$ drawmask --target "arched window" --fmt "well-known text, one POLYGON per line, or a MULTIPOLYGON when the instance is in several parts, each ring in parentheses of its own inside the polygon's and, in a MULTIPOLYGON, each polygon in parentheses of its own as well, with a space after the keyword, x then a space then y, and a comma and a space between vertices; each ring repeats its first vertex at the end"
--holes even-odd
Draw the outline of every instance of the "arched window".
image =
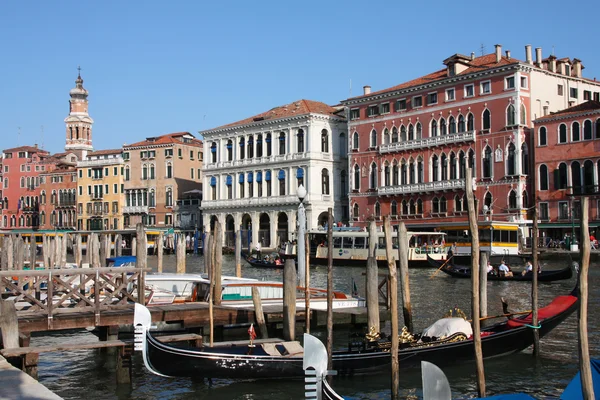
MULTIPOLYGON (((166 178, 172 178, 173 176, 173 169, 172 164, 171 162, 167 162, 166 165, 166 178)), ((126 180, 128 180, 127 178, 126 180)), ((126 171, 127 173, 127 170, 126 171)))
POLYGON ((165 206, 169 207, 172 206, 173 206, 173 192, 172 187, 167 187, 166 189, 165 206))
POLYGON ((489 110, 490 109, 485 109, 483 113, 482 120, 482 129, 485 130, 489 131, 491 128, 491 114, 489 110))
POLYGON ((409 124, 408 131, 408 140, 410 141, 415 139, 414 134, 414 128, 412 124, 409 124))
POLYGON ((422 127, 421 123, 417 123, 416 126, 416 140, 421 140, 422 138, 422 127))
POLYGON ((216 142, 212 142, 211 147, 210 145, 211 157, 211 161, 212 163, 216 163, 217 161, 217 146, 216 142))
POLYGON ((344 170, 342 170, 340 174, 340 180, 341 196, 345 197, 348 195, 347 176, 347 172, 344 170))
POLYGON ((407 168, 406 161, 404 160, 402 160, 401 165, 401 185, 406 185, 407 183, 407 168))
POLYGON ((438 135, 437 126, 437 122, 434 118, 431 122, 430 135, 430 137, 435 137, 438 135))
POLYGON ((390 177, 391 179, 390 168, 389 164, 386 160, 384 167, 384 186, 390 186, 390 177))
POLYGON ((559 129, 559 143, 567 143, 567 128, 566 124, 562 123, 564 124, 560 124, 559 129))
POLYGON ((377 218, 381 217, 381 207, 379 202, 376 202, 375 205, 375 217, 377 218))
POLYGON ((265 141, 266 143, 266 149, 267 147, 266 153, 267 157, 270 157, 272 154, 272 137, 271 133, 267 133, 265 141))
POLYGON ((328 131, 325 129, 323 129, 321 133, 321 151, 324 153, 328 153, 329 151, 329 138, 328 131))
POLYGON ((511 142, 508 147, 507 149, 506 166, 506 174, 509 175, 515 175, 516 173, 516 166, 515 151, 515 147, 513 143, 511 142))
POLYGON ((450 180, 457 179, 456 157, 456 156, 453 151, 452 153, 451 151, 449 159, 450 169, 450 180))
POLYGON ((239 145, 240 149, 239 154, 239 159, 244 159, 245 157, 245 139, 244 137, 240 137, 239 140, 239 145))
POLYGON ((540 127, 539 131, 538 144, 540 146, 546 146, 547 144, 547 132, 546 127, 540 127))
POLYGON ((416 202, 417 214, 423 214, 423 202, 419 197, 416 202))
POLYGON ((439 159, 437 155, 435 153, 432 158, 432 173, 431 180, 432 182, 436 182, 440 179, 438 177, 439 171, 439 159))
POLYGON ((46 193, 47 192, 43 191, 41 193, 41 204, 44 205, 46 204, 46 193))
POLYGON ((439 199, 436 197, 435 196, 432 200, 432 213, 439 213, 440 211, 439 203, 439 199))
POLYGON ((279 187, 279 195, 282 196, 286 195, 286 175, 285 170, 281 169, 278 173, 279 187))
POLYGON ((394 200, 392 200, 390 208, 391 214, 393 217, 398 215, 398 211, 397 202, 394 200))
POLYGON ((545 164, 541 164, 539 168, 539 189, 544 191, 549 189, 548 172, 548 168, 545 164))
POLYGON ((149 164, 149 179, 155 179, 155 165, 152 163, 153 164, 149 164))
POLYGON ((522 193, 522 208, 528 208, 528 198, 527 191, 524 190, 522 193))
POLYGON ((509 193, 508 200, 508 208, 511 209, 516 209, 517 207, 517 194, 515 190, 511 190, 509 193))
POLYGON ((461 115, 459 115, 458 120, 458 132, 461 133, 465 132, 465 121, 463 116, 461 115))
POLYGON ((227 161, 232 161, 233 159, 233 145, 232 140, 228 140, 226 145, 227 153, 227 161))
POLYGON ((472 176, 475 177, 477 176, 477 164, 475 161, 475 152, 471 147, 468 152, 468 161, 467 159, 468 164, 472 169, 472 176))
POLYGON ((301 129, 299 129, 297 133, 297 152, 299 153, 303 153, 305 150, 305 138, 304 131, 301 129))
POLYGON ((598 118, 595 123, 595 137, 596 139, 600 138, 600 118, 598 118))
POLYGON ((327 169, 323 169, 321 174, 322 180, 322 194, 325 195, 329 195, 330 193, 329 177, 329 173, 327 169))
POLYGON ((374 128, 371 132, 370 141, 370 147, 374 148, 377 147, 377 133, 375 129, 374 128))
POLYGON ((529 173, 529 165, 528 148, 526 143, 523 143, 521 147, 521 168, 522 172, 520 172, 524 175, 528 175, 529 173))
POLYGON ((285 132, 281 132, 279 136, 279 155, 283 155, 286 154, 286 136, 285 132))
POLYGON ((156 207, 156 196, 155 191, 154 189, 150 189, 148 199, 148 206, 152 208, 152 207, 156 207))
MULTIPOLYGON (((399 174, 398 165, 396 160, 394 160, 392 166, 392 185, 397 186, 399 182, 399 174)), ((600 162, 599 165, 600 167, 600 162)))
POLYGON ((408 203, 406 200, 403 200, 402 203, 402 215, 407 215, 409 214, 408 203))
POLYGON ((413 159, 411 158, 409 161, 409 180, 410 184, 412 184, 416 183, 415 178, 415 164, 413 159))
POLYGON ((442 136, 447 134, 446 120, 443 118, 441 118, 440 121, 440 135, 442 135, 442 136))
POLYGON ((471 113, 469 113, 467 117, 467 131, 470 132, 474 131, 474 115, 471 113))
POLYGON ((456 125, 456 121, 454 117, 452 115, 449 119, 449 124, 448 122, 449 128, 449 134, 454 134, 457 132, 456 125))
POLYGON ((360 149, 359 148, 359 136, 357 132, 355 132, 353 133, 352 142, 352 148, 356 150, 360 149))
POLYGON ((405 142, 407 139, 406 129, 404 125, 402 125, 400 129, 400 140, 401 142, 405 142))
POLYGON ((247 142, 247 158, 250 159, 254 157, 254 140, 253 136, 249 136, 247 142))
POLYGON ((567 181, 567 167, 566 163, 562 162, 561 164, 560 162, 558 169, 558 173, 555 173, 555 190, 566 189, 568 184, 567 181))
POLYGON ((447 201, 445 197, 443 195, 440 199, 439 204, 440 212, 442 213, 446 213, 447 211, 447 201))
POLYGON ((359 219, 360 212, 358 203, 355 203, 353 207, 353 219, 356 221, 360 220, 359 219))
POLYGON ((580 141, 580 126, 579 122, 575 121, 572 124, 572 130, 571 128, 572 137, 572 141, 580 141))
POLYGON ((360 188, 360 167, 357 165, 355 165, 354 168, 354 190, 358 191, 360 188))
POLYGON ((461 150, 459 153, 458 162, 459 172, 459 176, 457 176, 461 179, 465 179, 466 175, 466 160, 464 151, 461 150))
POLYGON ((392 143, 397 143, 398 141, 398 131, 396 127, 393 127, 392 130, 392 143))
POLYGON ((448 171, 447 158, 446 154, 442 154, 441 159, 441 180, 443 181, 448 180, 448 171))
POLYGON ((582 192, 581 168, 581 164, 577 161, 575 161, 571 163, 571 184, 573 191, 574 194, 581 194, 582 192))
POLYGON ((488 145, 487 145, 484 150, 483 167, 483 178, 492 178, 493 164, 492 154, 492 150, 490 146, 488 145))
POLYGON ((521 104, 520 109, 520 124, 523 125, 527 125, 527 120, 526 109, 524 104, 521 104))
POLYGON ((417 183, 423 183, 424 179, 424 170, 423 159, 419 156, 417 160, 417 183))
POLYGON ((592 122, 589 120, 585 120, 584 123, 584 129, 583 127, 584 134, 583 136, 584 140, 591 140, 593 137, 592 126, 592 122))
POLYGON ((371 164, 370 171, 369 188, 372 189, 376 189, 377 187, 377 166, 374 162, 371 164))
POLYGON ((386 128, 383 133, 383 144, 387 144, 386 145, 390 143, 390 137, 389 130, 386 128))
POLYGON ((514 105, 510 104, 507 108, 506 113, 506 124, 507 126, 511 126, 516 125, 516 113, 514 105))
POLYGON ((263 138, 262 134, 258 134, 257 136, 256 145, 256 157, 260 158, 261 157, 263 156, 263 138))
POLYGON ((583 187, 584 193, 595 193, 596 191, 594 185, 594 165, 592 161, 586 160, 583 167, 583 187))

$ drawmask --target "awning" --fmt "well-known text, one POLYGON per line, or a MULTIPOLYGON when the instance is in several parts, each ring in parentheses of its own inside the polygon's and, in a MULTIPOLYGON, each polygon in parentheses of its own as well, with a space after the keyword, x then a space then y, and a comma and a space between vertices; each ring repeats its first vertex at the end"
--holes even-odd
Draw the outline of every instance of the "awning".
POLYGON ((212 186, 216 186, 217 181, 216 177, 212 176, 214 177, 211 177, 210 184, 212 186))
POLYGON ((247 176, 247 181, 248 183, 252 183, 253 181, 253 173, 251 172, 249 172, 247 176))
POLYGON ((298 168, 297 173, 297 178, 299 179, 304 177, 304 170, 302 168, 298 168))
POLYGON ((271 172, 269 169, 267 172, 266 170, 265 177, 265 181, 270 181, 271 179, 271 172))
MULTIPOLYGON (((575 229, 579 230, 580 226, 579 221, 575 221, 575 223, 574 224, 561 222, 562 223, 542 223, 538 224, 538 229, 551 229, 549 228, 565 229, 569 228, 570 229, 574 227, 575 229)), ((600 226, 600 222, 589 222, 589 227, 598 227, 600 226)))
POLYGON ((244 176, 245 175, 241 174, 239 176, 239 183, 244 183, 244 176))
POLYGON ((227 186, 231 186, 232 184, 232 177, 231 175, 227 175, 226 180, 226 184, 227 186))
POLYGON ((262 180, 262 173, 260 170, 258 173, 257 171, 256 178, 256 182, 261 182, 262 180))
POLYGON ((285 178, 285 172, 283 169, 279 171, 278 175, 278 179, 280 180, 284 180, 285 178))
POLYGON ((216 153, 216 149, 217 151, 216 145, 212 145, 214 146, 211 146, 211 151, 212 153, 216 153))

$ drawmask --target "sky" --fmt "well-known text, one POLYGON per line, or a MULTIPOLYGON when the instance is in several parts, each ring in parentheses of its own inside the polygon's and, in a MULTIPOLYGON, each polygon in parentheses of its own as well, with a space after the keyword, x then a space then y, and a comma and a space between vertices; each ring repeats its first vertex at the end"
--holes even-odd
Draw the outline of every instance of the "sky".
POLYGON ((415 1, 269 1, 115 1, 54 1, 0 1, 0 149, 37 144, 53 153, 63 151, 65 142, 64 118, 68 115, 69 90, 74 87, 79 65, 85 88, 89 91, 89 112, 93 120, 93 145, 96 150, 119 148, 123 145, 166 133, 188 131, 201 138, 198 132, 234 122, 300 99, 310 99, 334 105, 347 98, 361 94, 363 85, 370 85, 373 91, 384 89, 442 68, 444 59, 456 53, 492 53, 496 43, 511 51, 513 58, 525 59, 525 45, 542 48, 544 58, 553 53, 558 57, 578 58, 584 62, 583 77, 600 79, 600 51, 596 34, 600 3, 596 0, 580 0, 573 7, 563 1, 415 1))

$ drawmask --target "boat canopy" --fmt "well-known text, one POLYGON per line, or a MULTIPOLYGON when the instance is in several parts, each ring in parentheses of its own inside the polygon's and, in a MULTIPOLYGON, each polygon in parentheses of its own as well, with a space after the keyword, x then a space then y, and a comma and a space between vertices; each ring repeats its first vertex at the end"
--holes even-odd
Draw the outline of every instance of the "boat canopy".
POLYGON ((120 257, 115 257, 107 258, 106 261, 107 261, 107 265, 110 265, 115 267, 119 267, 124 265, 128 265, 135 264, 136 260, 136 256, 118 256, 120 257))

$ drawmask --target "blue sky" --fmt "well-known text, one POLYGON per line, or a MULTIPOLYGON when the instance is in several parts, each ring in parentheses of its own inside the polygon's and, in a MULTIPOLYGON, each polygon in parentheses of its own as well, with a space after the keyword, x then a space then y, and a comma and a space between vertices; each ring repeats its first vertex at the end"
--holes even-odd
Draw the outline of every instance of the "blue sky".
POLYGON ((77 66, 81 65, 84 85, 89 92, 90 114, 94 120, 93 141, 95 149, 118 148, 124 144, 171 132, 188 131, 193 133, 236 121, 302 98, 334 104, 352 95, 360 95, 363 85, 371 85, 374 91, 389 87, 441 68, 444 59, 455 53, 480 54, 482 44, 487 54, 493 52, 496 42, 511 50, 513 58, 524 59, 524 46, 542 47, 544 58, 554 52, 557 57, 576 57, 584 61, 584 77, 600 79, 600 53, 596 34, 600 2, 589 0, 578 1, 573 7, 563 1, 484 2, 392 1, 244 1, 24 1, 0 1, 0 149, 37 143, 52 152, 63 151, 65 134, 63 119, 68 115, 68 94, 77 76, 77 66))

